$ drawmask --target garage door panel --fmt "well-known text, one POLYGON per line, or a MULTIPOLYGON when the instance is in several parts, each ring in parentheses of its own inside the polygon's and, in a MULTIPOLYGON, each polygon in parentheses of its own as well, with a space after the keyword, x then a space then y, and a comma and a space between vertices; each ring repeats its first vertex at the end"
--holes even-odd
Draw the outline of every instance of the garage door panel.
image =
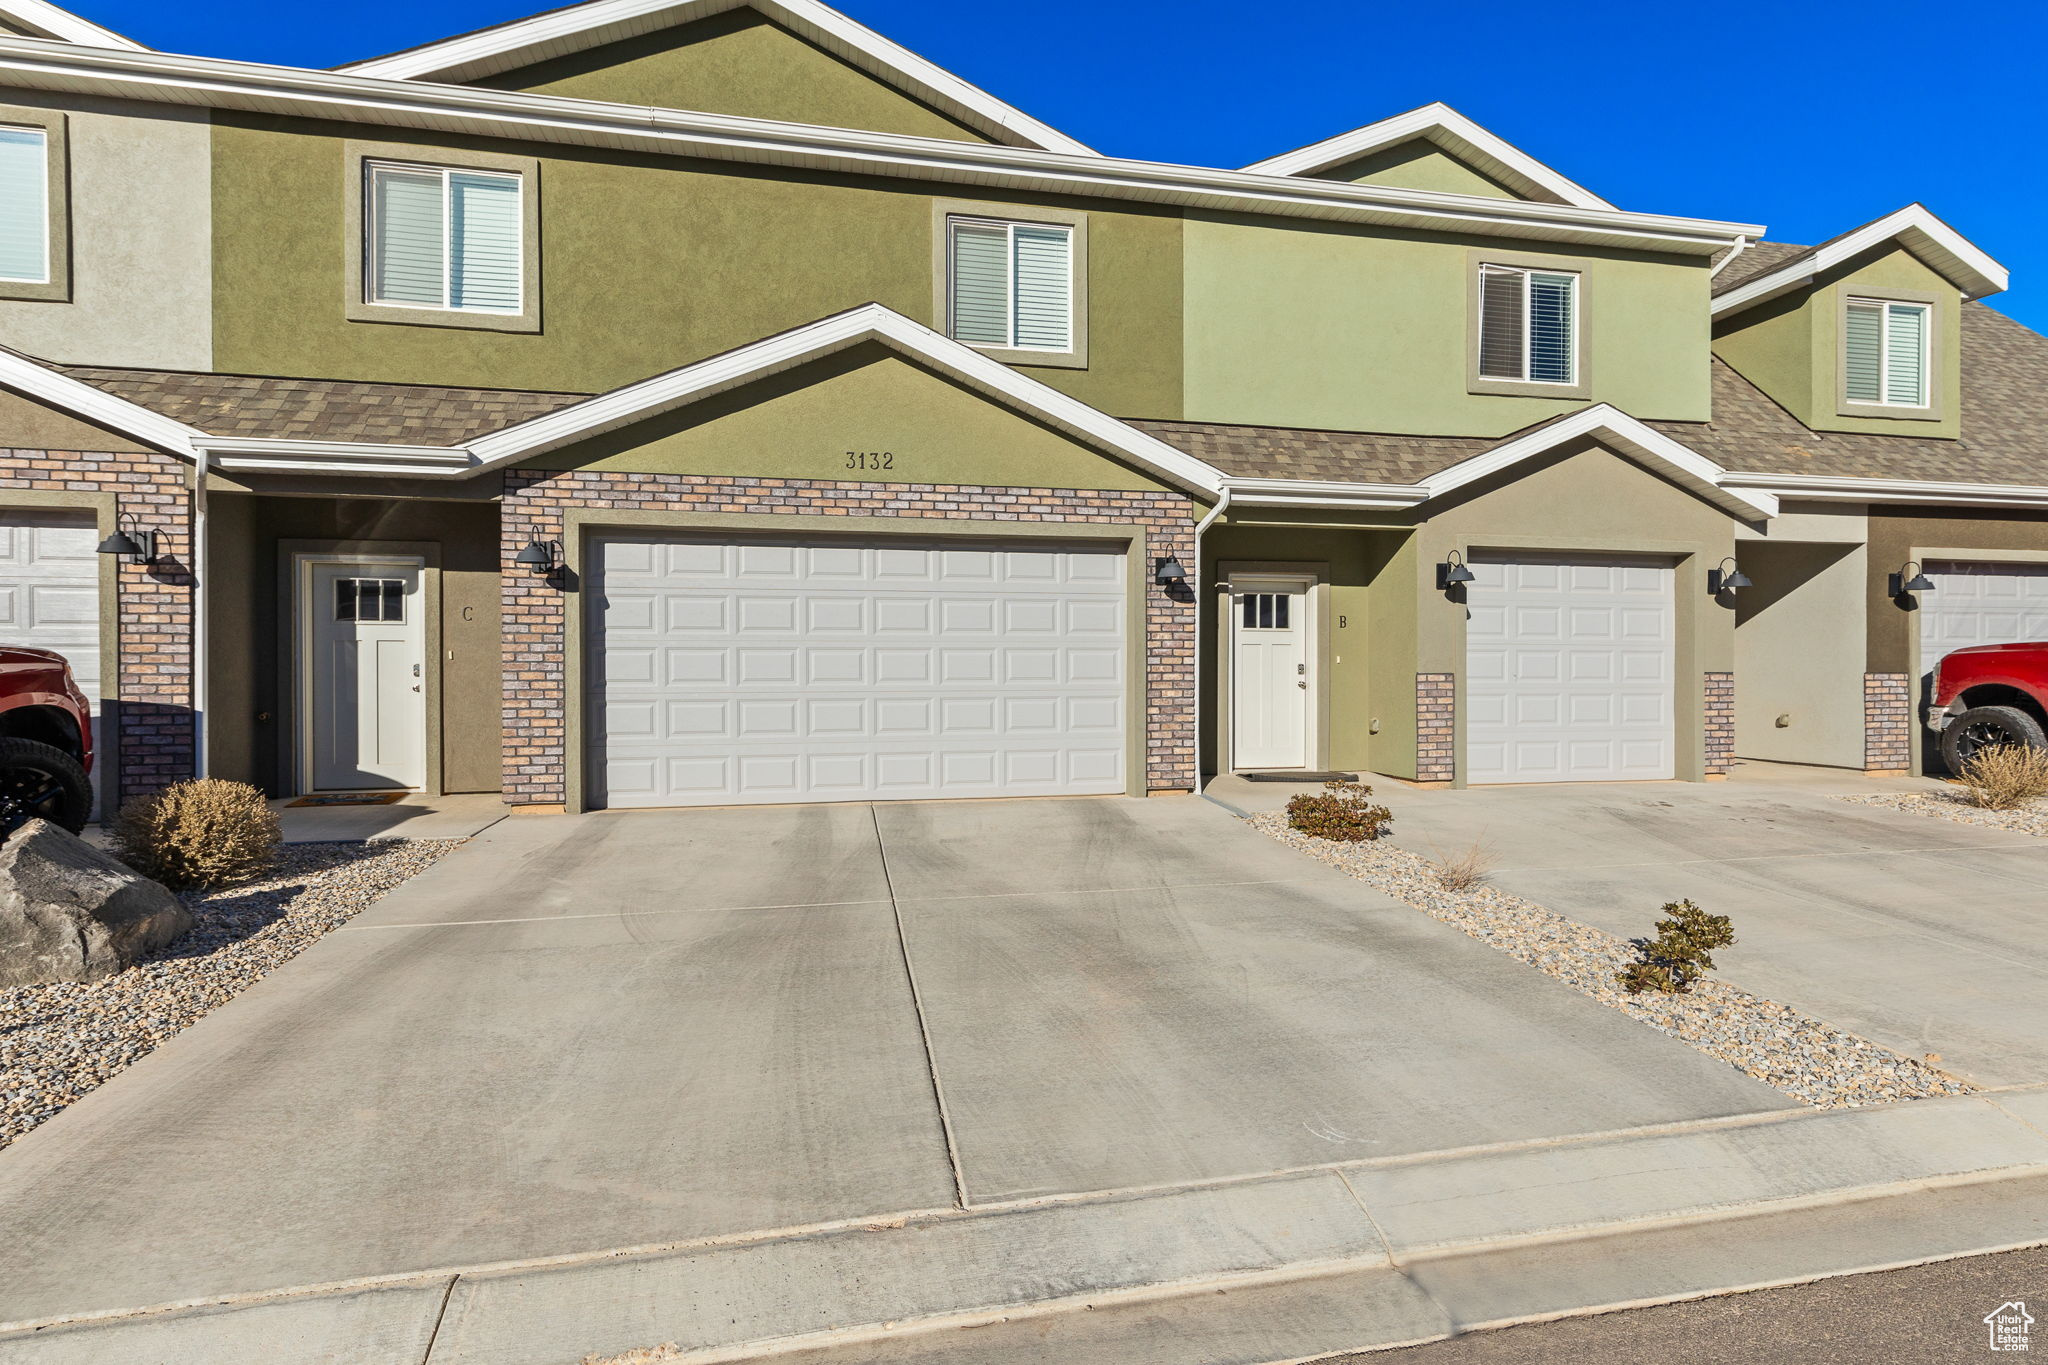
POLYGON ((1117 792, 1125 789, 1125 576, 1123 555, 1107 548, 937 544, 907 540, 881 544, 718 544, 694 541, 599 541, 592 576, 604 606, 592 614, 590 768, 594 798, 615 805, 1117 792))
POLYGON ((1974 646, 2048 640, 2048 564, 1988 561, 1929 561, 1924 570, 1936 587, 1918 596, 1922 673, 1931 673, 1942 657, 1957 649, 1974 646))
POLYGON ((1467 591, 1466 750, 1469 781, 1484 783, 1658 778, 1673 775, 1673 693, 1675 622, 1671 569, 1658 564, 1590 561, 1573 557, 1487 558, 1473 563, 1475 579, 1467 591))

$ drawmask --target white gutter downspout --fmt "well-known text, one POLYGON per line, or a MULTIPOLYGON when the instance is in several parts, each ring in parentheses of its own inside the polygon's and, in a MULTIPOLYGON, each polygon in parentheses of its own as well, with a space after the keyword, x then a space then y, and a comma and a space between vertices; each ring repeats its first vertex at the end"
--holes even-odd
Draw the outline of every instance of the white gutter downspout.
POLYGON ((1204 662, 1202 635, 1200 621, 1210 593, 1204 584, 1202 545, 1203 533, 1231 506, 1232 488, 1226 483, 1221 489, 1219 499, 1198 523, 1194 532, 1194 564, 1191 579, 1195 585, 1196 603, 1196 656, 1194 660, 1192 696, 1194 739, 1195 794, 1200 796, 1202 788, 1200 754, 1203 738, 1202 687, 1201 682, 1204 662))
POLYGON ((1738 236, 1728 252, 1710 271, 1710 280, 1716 277, 1739 257, 1751 243, 1747 236, 1738 236))
POLYGON ((207 488, 209 452, 202 448, 197 451, 194 468, 192 559, 190 576, 192 580, 192 697, 195 777, 204 778, 209 775, 207 720, 209 697, 209 652, 208 569, 209 531, 207 517, 207 488))

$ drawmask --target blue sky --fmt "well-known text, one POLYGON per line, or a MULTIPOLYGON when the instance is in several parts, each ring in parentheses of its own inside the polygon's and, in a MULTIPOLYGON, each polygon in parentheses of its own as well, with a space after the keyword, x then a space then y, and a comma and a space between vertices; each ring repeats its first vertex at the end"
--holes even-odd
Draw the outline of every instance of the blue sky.
MULTIPOLYGON (((1031 32, 1013 28, 1008 7, 967 8, 937 0, 847 0, 852 16, 1081 140, 1115 155, 1234 167, 1439 98, 1624 208, 1769 224, 1772 238, 1810 244, 1918 198, 2010 268, 2015 287, 1992 303, 2040 330, 2048 330, 2048 157, 2048 87, 2038 54, 2048 46, 2048 4, 1958 0, 1940 8, 1889 1, 1664 7, 1616 0, 1543 7, 1470 0, 1454 8, 1310 0, 1246 7, 1209 0, 1035 0, 1031 32)), ((82 0, 78 13, 164 50, 311 66, 329 66, 524 15, 547 0, 352 0, 345 5, 209 0, 82 0)))

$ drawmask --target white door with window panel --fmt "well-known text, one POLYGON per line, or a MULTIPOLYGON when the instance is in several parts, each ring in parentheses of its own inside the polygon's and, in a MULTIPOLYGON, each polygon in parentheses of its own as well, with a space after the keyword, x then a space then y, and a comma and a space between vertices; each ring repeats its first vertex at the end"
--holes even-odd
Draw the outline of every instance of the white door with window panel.
POLYGON ((99 532, 91 512, 0 511, 0 643, 52 650, 65 658, 80 689, 92 703, 98 753, 102 688, 99 609, 99 532))
POLYGON ((424 787, 426 775, 424 613, 421 564, 415 560, 313 560, 300 563, 305 781, 311 791, 342 791, 424 787))
POLYGON ((1309 722, 1311 694, 1307 586, 1301 582, 1233 579, 1231 590, 1231 626, 1232 768, 1237 769, 1306 769, 1310 764, 1309 722))
POLYGON ((586 767, 593 803, 615 807, 1119 793, 1125 792, 1126 560, 1119 547, 965 540, 786 538, 740 540, 617 537, 597 541, 591 559, 586 767))
POLYGON ((1662 779, 1675 776, 1675 617, 1672 567, 1643 561, 1531 556, 1473 559, 1474 581, 1467 585, 1466 758, 1468 782, 1489 783, 1662 779))
POLYGON ((1923 570, 1936 587, 1917 595, 1922 675, 1931 674, 1943 656, 1955 650, 1972 646, 2048 640, 2048 563, 1929 561, 1923 570))

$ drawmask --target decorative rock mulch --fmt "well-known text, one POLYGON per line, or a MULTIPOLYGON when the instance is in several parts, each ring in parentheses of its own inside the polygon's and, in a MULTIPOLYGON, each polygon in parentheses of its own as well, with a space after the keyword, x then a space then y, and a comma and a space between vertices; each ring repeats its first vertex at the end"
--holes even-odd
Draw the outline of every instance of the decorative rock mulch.
POLYGON ((1490 887, 1455 892, 1442 886, 1429 859, 1385 842, 1341 843, 1305 836, 1289 828, 1284 813, 1264 813, 1247 817, 1253 827, 1418 909, 1614 1008, 1733 1066, 1804 1103, 1826 1110, 1972 1092, 1975 1088, 1929 1066, 1711 977, 1697 983, 1689 994, 1630 994, 1616 982, 1616 973, 1639 957, 1629 940, 1572 920, 1527 900, 1490 887))
POLYGON ((1989 809, 1976 805, 1957 790, 1840 796, 1840 800, 1940 818, 1959 823, 2011 831, 2041 837, 2048 837, 2048 800, 2036 799, 2020 807, 2004 810, 1989 809))
POLYGON ((194 913, 196 927, 166 950, 99 982, 49 984, 0 990, 0 1149, 50 1118, 219 1005, 226 1002, 464 841, 419 841, 285 845, 276 869, 259 880, 181 896, 194 913))

